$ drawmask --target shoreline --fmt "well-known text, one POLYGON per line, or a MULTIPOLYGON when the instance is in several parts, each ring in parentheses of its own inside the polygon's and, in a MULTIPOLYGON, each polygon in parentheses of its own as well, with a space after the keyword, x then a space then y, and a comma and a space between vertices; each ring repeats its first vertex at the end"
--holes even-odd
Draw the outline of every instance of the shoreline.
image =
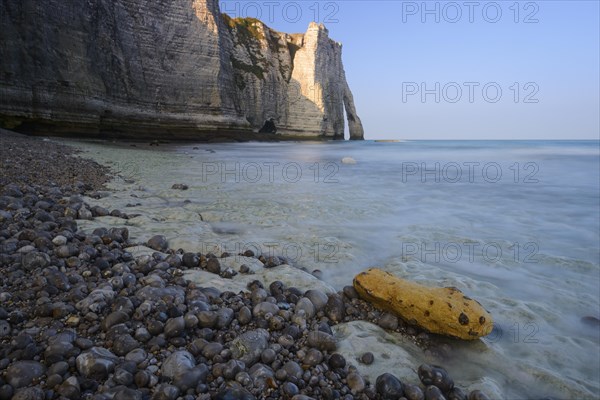
MULTIPOLYGON (((84 397, 125 399, 166 398, 293 398, 297 400, 316 398, 377 399, 400 386, 406 398, 420 398, 428 391, 430 396, 453 393, 456 398, 466 398, 466 394, 452 387, 446 370, 439 385, 418 385, 420 376, 393 376, 396 370, 369 380, 358 371, 364 366, 379 362, 382 355, 364 348, 343 357, 339 328, 352 329, 355 321, 383 332, 394 332, 419 347, 430 359, 442 360, 451 354, 450 346, 390 315, 360 299, 351 285, 334 294, 318 289, 306 291, 286 286, 280 281, 262 282, 255 280, 249 264, 274 272, 285 269, 285 260, 251 253, 240 255, 192 253, 170 249, 165 239, 157 235, 145 243, 130 243, 127 228, 97 229, 87 235, 77 229, 77 220, 110 214, 127 222, 127 214, 85 203, 81 197, 103 191, 110 169, 77 156, 77 151, 62 144, 0 130, 0 143, 4 149, 0 166, 0 257, 2 262, 0 284, 0 371, 0 398, 80 398, 84 397), (244 292, 221 290, 184 279, 186 271, 196 271, 228 282, 243 274, 250 279, 244 292), (144 255, 135 256, 128 249, 144 246, 150 250, 144 255), (231 266, 225 260, 238 257, 248 262, 231 266)), ((482 400, 488 397, 476 390, 470 394, 482 400)), ((403 369, 416 371, 418 364, 403 369)))
POLYGON ((145 132, 123 133, 116 131, 89 132, 85 131, 69 130, 27 129, 20 131, 16 131, 0 128, 4 131, 31 137, 51 137, 64 139, 79 140, 121 141, 128 143, 145 143, 149 142, 154 144, 165 143, 230 143, 235 142, 239 143, 250 142, 285 142, 296 141, 300 142, 313 141, 344 141, 344 137, 277 133, 263 133, 252 131, 235 130, 191 131, 187 133, 170 133, 160 130, 155 134, 145 132))

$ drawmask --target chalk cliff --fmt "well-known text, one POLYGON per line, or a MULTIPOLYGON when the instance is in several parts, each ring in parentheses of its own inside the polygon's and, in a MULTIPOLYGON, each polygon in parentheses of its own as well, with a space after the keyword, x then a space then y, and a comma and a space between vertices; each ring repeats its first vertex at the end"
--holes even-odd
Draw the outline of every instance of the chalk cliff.
POLYGON ((108 137, 204 138, 235 133, 240 139, 258 130, 268 118, 273 118, 280 134, 311 137, 343 138, 345 106, 351 139, 362 139, 363 132, 345 76, 341 58, 341 45, 330 39, 324 26, 312 23, 305 34, 287 34, 274 31, 258 20, 228 17, 220 12, 217 0, 99 0, 91 1, 69 0, 0 0, 2 11, 0 15, 0 126, 23 131, 94 135, 108 137))

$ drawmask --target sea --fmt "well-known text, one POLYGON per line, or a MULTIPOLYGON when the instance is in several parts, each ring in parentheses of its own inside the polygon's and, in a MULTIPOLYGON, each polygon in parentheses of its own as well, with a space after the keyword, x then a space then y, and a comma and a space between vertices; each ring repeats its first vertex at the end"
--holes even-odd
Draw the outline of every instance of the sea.
MULTIPOLYGON (((494 317, 494 331, 482 340, 466 342, 449 340, 453 356, 441 362, 459 386, 480 385, 492 396, 508 399, 557 398, 600 398, 600 141, 412 141, 382 142, 366 140, 361 142, 197 143, 130 144, 90 141, 70 141, 88 156, 116 171, 111 194, 89 202, 139 216, 126 221, 132 240, 142 242, 155 234, 165 234, 172 248, 192 251, 237 254, 246 251, 283 257, 291 264, 318 276, 338 290, 352 283, 353 276, 370 267, 380 267, 398 276, 430 286, 454 286, 481 303, 494 317), (188 190, 172 189, 174 184, 186 185, 188 190)), ((105 216, 99 224, 123 226, 123 220, 105 216)))

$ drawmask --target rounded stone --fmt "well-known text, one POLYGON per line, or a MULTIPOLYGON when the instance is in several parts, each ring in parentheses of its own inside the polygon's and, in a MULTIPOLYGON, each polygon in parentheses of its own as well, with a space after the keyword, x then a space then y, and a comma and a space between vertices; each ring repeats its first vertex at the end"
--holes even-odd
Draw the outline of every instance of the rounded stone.
POLYGON ((101 326, 105 332, 109 330, 112 326, 125 322, 129 320, 129 315, 124 312, 119 310, 111 313, 102 321, 101 326))
POLYGON ((484 393, 479 390, 474 390, 469 393, 468 400, 490 400, 490 398, 484 393))
POLYGON ((301 379, 301 378, 303 374, 303 370, 299 364, 294 361, 289 361, 284 364, 282 368, 286 373, 288 377, 294 377, 297 379, 301 379))
POLYGON ((195 360, 193 356, 189 352, 185 351, 176 351, 169 356, 163 363, 161 367, 161 375, 167 378, 172 379, 178 376, 191 369, 195 367, 195 360))
POLYGON ((384 373, 377 378, 375 386, 376 392, 380 395, 382 400, 394 400, 399 398, 404 395, 404 387, 401 381, 393 375, 389 373, 384 373))
POLYGON ((394 314, 388 313, 386 312, 381 315, 378 321, 378 324, 381 328, 389 330, 394 330, 398 328, 399 323, 398 319, 394 314))
POLYGON ((345 314, 345 306, 342 297, 337 294, 330 295, 327 303, 325 307, 325 312, 327 316, 331 321, 338 322, 342 322, 345 314))
POLYGON ((167 338, 181 336, 185 329, 185 323, 184 319, 181 315, 180 317, 172 318, 167 321, 164 328, 164 333, 167 338))
POLYGON ((444 368, 438 366, 426 364, 422 364, 418 370, 418 374, 419 378, 424 385, 428 386, 432 385, 438 387, 443 393, 448 392, 454 387, 454 383, 444 368))
POLYGON ((154 336, 156 336, 162 333, 164 329, 164 325, 162 322, 155 320, 150 320, 147 324, 147 329, 150 334, 154 336))
POLYGON ((50 375, 57 374, 62 376, 63 375, 69 370, 69 365, 67 362, 63 361, 59 361, 51 365, 48 369, 47 374, 50 375))
POLYGON ((124 356, 128 353, 139 347, 140 343, 129 334, 123 334, 125 335, 120 335, 114 340, 112 348, 115 354, 119 356, 124 356))
POLYGON ((261 353, 268 347, 270 337, 269 332, 264 329, 255 329, 257 330, 247 331, 238 336, 232 341, 230 346, 233 358, 238 359, 244 362, 246 366, 250 367, 259 361, 261 357, 261 353))
POLYGON ((373 353, 369 352, 367 352, 362 355, 360 360, 363 364, 367 365, 371 365, 374 361, 374 357, 373 353))
POLYGON ((175 400, 179 397, 180 391, 178 387, 168 384, 160 384, 155 390, 154 394, 152 398, 154 400, 175 400))
POLYGON ((221 270, 220 261, 216 258, 209 258, 207 261, 206 266, 206 270, 212 273, 216 274, 220 274, 221 270))
POLYGON ((198 267, 200 262, 200 258, 194 253, 193 253, 188 252, 183 254, 182 258, 182 262, 185 267, 190 268, 194 268, 198 267))
POLYGON ((328 362, 330 367, 334 369, 343 369, 346 365, 346 361, 344 357, 340 354, 339 353, 335 353, 330 356, 330 357, 328 362))
POLYGON ((138 348, 133 350, 126 354, 125 359, 126 361, 130 361, 136 364, 136 365, 141 363, 146 360, 147 356, 147 352, 143 349, 142 348, 138 348))
POLYGON ((155 235, 149 239, 147 243, 148 247, 154 250, 164 252, 168 247, 168 243, 166 238, 162 235, 155 235))
POLYGON ((313 318, 316 312, 315 306, 313 304, 308 298, 304 297, 301 297, 296 304, 295 312, 298 314, 300 311, 304 311, 305 315, 307 319, 313 318))
POLYGON ((324 292, 315 289, 307 290, 303 297, 308 298, 312 303, 317 311, 321 311, 326 305, 328 301, 328 296, 324 292))
POLYGON ((226 308, 222 308, 217 311, 217 318, 216 327, 219 329, 223 329, 228 327, 233 320, 234 318, 234 312, 231 308, 225 307, 226 308))
POLYGON ((8 367, 6 371, 6 380, 15 389, 31 385, 34 380, 38 379, 46 373, 46 367, 39 362, 30 360, 16 361, 8 367))
POLYGON ((273 349, 269 348, 264 350, 261 354, 261 361, 265 364, 270 364, 275 360, 277 356, 276 352, 273 349))
POLYGON ((141 388, 145 387, 149 384, 150 380, 150 372, 143 370, 139 371, 135 374, 134 381, 137 387, 141 388))
POLYGON ((61 246, 66 244, 67 243, 67 239, 66 237, 61 235, 58 235, 52 239, 52 243, 56 246, 61 246))
MULTIPOLYGON (((407 399, 408 400, 422 400, 424 399, 424 395, 423 391, 419 386, 411 384, 404 384, 404 395, 407 399)), ((466 400, 466 396, 464 398, 456 399, 453 400, 466 400)))
POLYGON ((263 317, 267 314, 269 314, 274 315, 278 313, 279 309, 279 308, 276 304, 268 302, 262 302, 258 304, 253 308, 253 313, 254 317, 262 318, 263 317))
POLYGON ((309 349, 303 359, 303 364, 310 366, 315 366, 319 364, 323 361, 323 356, 322 352, 316 349, 309 349))
POLYGON ((128 386, 131 385, 134 381, 134 375, 130 372, 124 369, 120 368, 115 371, 113 378, 117 384, 128 386))
POLYGON ((204 346, 202 350, 202 355, 208 359, 211 360, 223 350, 223 345, 217 342, 211 342, 204 346))
POLYGON ((293 383, 289 382, 285 382, 282 386, 282 390, 285 395, 291 397, 297 395, 299 392, 299 388, 293 383))
POLYGON ((210 311, 202 311, 197 314, 197 316, 199 321, 199 325, 204 328, 211 328, 215 326, 217 322, 218 318, 218 316, 216 312, 210 311))
POLYGON ((228 380, 230 380, 234 379, 237 374, 245 370, 245 366, 244 362, 238 360, 234 360, 232 359, 227 362, 223 368, 222 373, 223 377, 228 380))
POLYGON ((245 325, 251 322, 252 318, 252 313, 248 307, 247 306, 243 306, 239 311, 237 317, 238 321, 241 325, 245 325))
POLYGON ((446 400, 446 399, 442 392, 438 387, 432 385, 428 385, 425 390, 424 395, 425 400, 446 400))
POLYGON ((6 385, 0 385, 0 400, 9 400, 13 398, 14 390, 12 386, 8 384, 4 384, 6 385))
POLYGON ((106 349, 101 347, 92 347, 90 350, 80 355, 76 359, 76 363, 77 369, 82 376, 99 380, 105 379, 114 369, 115 365, 119 358, 106 349))
POLYGON ((359 393, 363 391, 365 388, 365 384, 364 380, 360 374, 353 372, 352 372, 347 375, 347 383, 351 390, 353 394, 359 393))

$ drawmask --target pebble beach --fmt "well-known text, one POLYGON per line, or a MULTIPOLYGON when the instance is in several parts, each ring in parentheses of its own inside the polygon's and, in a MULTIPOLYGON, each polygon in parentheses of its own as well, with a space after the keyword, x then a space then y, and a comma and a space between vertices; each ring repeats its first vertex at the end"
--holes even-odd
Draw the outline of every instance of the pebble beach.
POLYGON ((480 390, 466 391, 443 367, 419 363, 408 369, 398 367, 373 377, 359 372, 387 355, 373 347, 344 345, 342 333, 354 329, 365 336, 368 329, 383 330, 441 364, 451 353, 451 345, 360 299, 350 280, 343 290, 333 291, 314 276, 291 265, 283 257, 254 254, 251 250, 241 254, 206 254, 171 248, 163 235, 155 235, 144 244, 131 241, 125 222, 134 215, 84 202, 83 198, 101 198, 113 173, 110 169, 79 156, 76 150, 58 142, 2 131, 0 174, 0 399, 273 399, 488 399, 480 390), (263 270, 277 273, 279 269, 310 276, 311 287, 294 287, 279 280, 264 280, 263 270), (88 234, 78 230, 78 221, 109 215, 123 220, 123 228, 97 228, 88 234), (226 284, 215 287, 204 285, 192 276, 206 277, 208 273, 226 284), (243 290, 227 290, 227 282, 244 282, 243 290))

